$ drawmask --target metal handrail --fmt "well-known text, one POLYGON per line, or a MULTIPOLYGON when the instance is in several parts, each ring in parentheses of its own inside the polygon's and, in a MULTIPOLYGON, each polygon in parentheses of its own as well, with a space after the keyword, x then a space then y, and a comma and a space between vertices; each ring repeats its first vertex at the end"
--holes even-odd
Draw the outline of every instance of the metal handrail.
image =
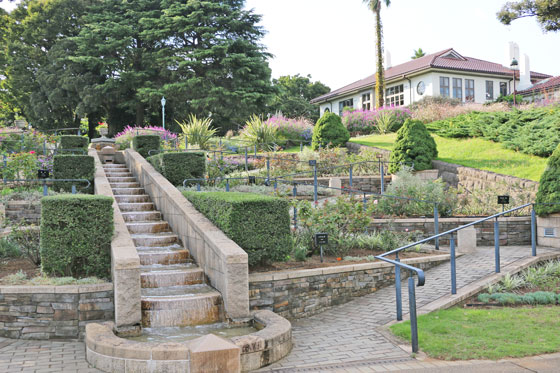
MULTIPOLYGON (((43 183, 43 195, 46 196, 48 195, 48 190, 47 183, 60 182, 85 182, 88 184, 80 189, 86 189, 91 186, 91 182, 86 179, 4 179, 0 179, 3 183, 12 182, 16 182, 39 183, 43 183)), ((76 185, 72 184, 71 194, 77 194, 76 185)))

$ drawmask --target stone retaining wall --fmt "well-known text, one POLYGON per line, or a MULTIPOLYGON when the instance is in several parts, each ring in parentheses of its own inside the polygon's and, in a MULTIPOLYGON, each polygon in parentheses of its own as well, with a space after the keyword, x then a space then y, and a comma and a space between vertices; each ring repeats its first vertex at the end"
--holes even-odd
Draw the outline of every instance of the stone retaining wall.
POLYGON ((92 322, 112 320, 114 316, 113 286, 110 282, 104 284, 61 286, 0 286, 0 337, 28 339, 83 339, 86 325, 92 322))
MULTIPOLYGON (((380 187, 381 183, 381 176, 353 176, 352 184, 352 188, 358 190, 374 193, 381 193, 380 187)), ((324 187, 328 187, 331 177, 318 177, 318 184, 324 187)), ((350 188, 349 178, 347 175, 342 177, 335 177, 341 179, 341 184, 343 188, 350 188)), ((311 185, 313 184, 314 180, 313 178, 296 178, 295 180, 311 185)), ((385 189, 391 181, 391 175, 387 175, 384 178, 385 189)))
POLYGON ((5 211, 5 218, 13 222, 19 222, 24 220, 26 224, 34 224, 38 225, 40 223, 41 213, 41 207, 40 202, 18 201, 8 201, 4 203, 5 211))
MULTIPOLYGON (((500 245, 531 245, 531 219, 529 215, 525 217, 508 217, 499 219, 500 237, 500 245)), ((401 232, 407 231, 419 231, 423 233, 423 237, 426 238, 434 234, 434 220, 431 218, 396 219, 375 219, 371 229, 388 229, 401 232)), ((477 246, 494 246, 494 221, 490 220, 474 226, 477 233, 477 246)), ((439 232, 443 232, 475 221, 481 218, 439 218, 439 232)), ((440 245, 449 245, 449 240, 446 236, 440 239, 440 245)))
MULTIPOLYGON (((285 271, 270 273, 254 273, 249 276, 250 306, 252 310, 270 310, 289 319, 295 319, 307 317, 318 313, 331 306, 346 303, 357 297, 372 293, 383 287, 394 285, 394 266, 384 262, 375 262, 360 264, 314 269, 285 271)), ((425 270, 436 266, 449 260, 449 255, 439 255, 429 257, 408 259, 402 260, 402 262, 425 270)), ((402 275, 405 279, 408 271, 402 271, 402 275)))

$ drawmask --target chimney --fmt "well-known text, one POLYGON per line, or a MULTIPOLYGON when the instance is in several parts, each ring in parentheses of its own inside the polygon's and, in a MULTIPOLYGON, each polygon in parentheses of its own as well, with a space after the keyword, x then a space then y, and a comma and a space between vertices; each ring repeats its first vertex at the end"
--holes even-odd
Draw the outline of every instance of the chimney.
POLYGON ((517 43, 513 42, 509 42, 507 47, 506 54, 506 60, 504 64, 504 66, 508 67, 509 68, 513 59, 514 58, 519 61, 520 60, 519 53, 519 47, 517 43))
POLYGON ((520 79, 519 88, 517 89, 521 90, 525 89, 531 86, 532 85, 531 80, 530 65, 530 61, 529 57, 525 54, 523 54, 523 58, 519 61, 519 69, 520 79))
POLYGON ((391 57, 391 53, 387 50, 385 50, 385 60, 384 62, 385 66, 384 66, 386 70, 391 68, 392 66, 391 57))

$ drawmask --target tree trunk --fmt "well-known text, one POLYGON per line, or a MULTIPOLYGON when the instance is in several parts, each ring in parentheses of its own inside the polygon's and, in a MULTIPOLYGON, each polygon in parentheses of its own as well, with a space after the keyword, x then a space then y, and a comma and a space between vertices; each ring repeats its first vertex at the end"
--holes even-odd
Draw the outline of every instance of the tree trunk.
POLYGON ((136 126, 138 127, 142 127, 144 122, 144 105, 141 103, 137 103, 136 108, 136 126))
POLYGON ((89 113, 88 116, 88 136, 91 140, 92 139, 97 136, 96 135, 96 128, 100 120, 100 116, 96 114, 89 113))
POLYGON ((375 11, 376 21, 376 50, 377 54, 376 59, 376 69, 375 100, 375 104, 376 108, 384 107, 384 91, 385 85, 384 78, 383 55, 383 35, 381 18, 380 14, 381 6, 381 2, 379 2, 377 10, 375 11))

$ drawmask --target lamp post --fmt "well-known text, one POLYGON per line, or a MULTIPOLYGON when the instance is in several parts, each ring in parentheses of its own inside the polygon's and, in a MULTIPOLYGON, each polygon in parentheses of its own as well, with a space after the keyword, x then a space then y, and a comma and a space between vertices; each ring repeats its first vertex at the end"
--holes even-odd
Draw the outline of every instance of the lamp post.
POLYGON ((165 129, 165 107, 166 101, 165 97, 162 97, 161 101, 162 109, 162 124, 164 131, 165 129))
POLYGON ((514 106, 516 106, 516 71, 518 67, 518 62, 514 57, 511 62, 510 67, 512 69, 513 73, 513 98, 514 106))

